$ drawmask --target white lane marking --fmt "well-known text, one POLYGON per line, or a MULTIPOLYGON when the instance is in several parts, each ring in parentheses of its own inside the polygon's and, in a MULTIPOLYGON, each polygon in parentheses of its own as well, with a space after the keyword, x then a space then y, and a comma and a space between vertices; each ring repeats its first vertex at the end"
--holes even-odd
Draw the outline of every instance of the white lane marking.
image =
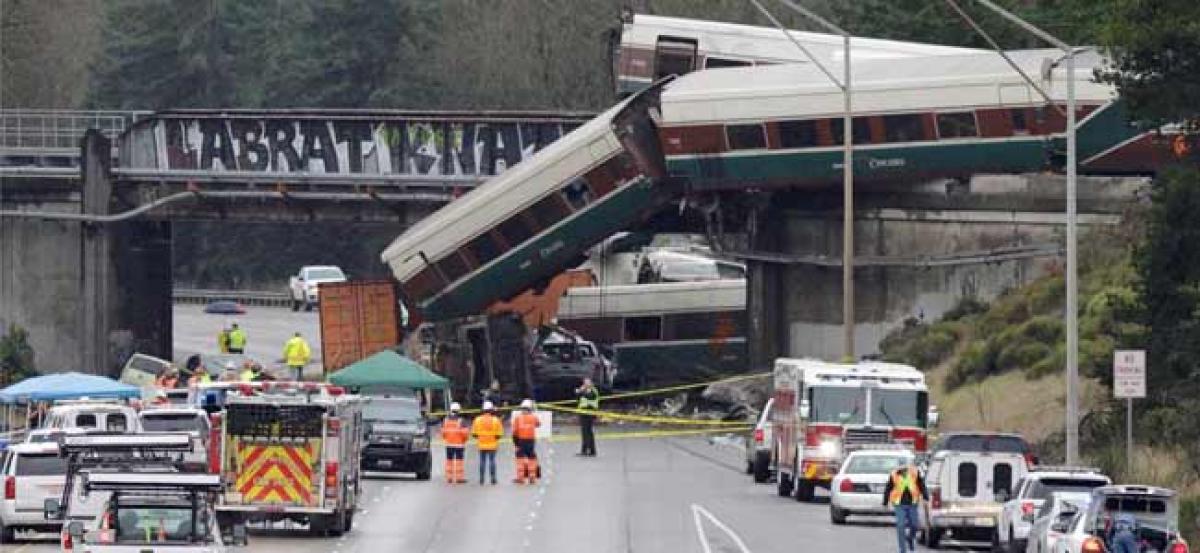
POLYGON ((734 543, 738 548, 741 553, 750 553, 750 551, 738 534, 728 526, 721 521, 705 508, 697 504, 692 504, 691 507, 695 524, 700 542, 705 553, 712 553, 712 549, 705 531, 703 522, 701 516, 707 519, 725 533, 734 543))

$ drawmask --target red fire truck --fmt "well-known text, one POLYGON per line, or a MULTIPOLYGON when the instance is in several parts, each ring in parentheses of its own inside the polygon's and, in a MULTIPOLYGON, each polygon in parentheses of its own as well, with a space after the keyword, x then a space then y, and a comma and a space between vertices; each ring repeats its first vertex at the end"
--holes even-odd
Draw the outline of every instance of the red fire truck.
POLYGON ((880 362, 832 363, 810 359, 781 359, 776 360, 774 371, 774 399, 771 417, 774 439, 772 463, 778 473, 778 492, 780 496, 794 495, 800 501, 812 501, 816 487, 828 488, 845 454, 850 450, 886 444, 902 444, 919 453, 925 452, 928 446, 927 435, 937 418, 936 409, 929 406, 924 374, 910 366, 880 362))

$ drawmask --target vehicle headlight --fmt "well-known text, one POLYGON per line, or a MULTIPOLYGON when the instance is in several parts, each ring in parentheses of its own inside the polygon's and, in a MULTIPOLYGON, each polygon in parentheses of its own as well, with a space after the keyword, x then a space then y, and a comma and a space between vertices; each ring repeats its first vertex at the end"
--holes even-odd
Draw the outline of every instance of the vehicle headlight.
POLYGON ((426 449, 429 445, 429 441, 427 437, 421 436, 417 436, 412 439, 412 449, 426 449))
POLYGON ((822 457, 834 458, 840 456, 841 448, 840 441, 836 439, 824 439, 819 443, 818 452, 822 457))

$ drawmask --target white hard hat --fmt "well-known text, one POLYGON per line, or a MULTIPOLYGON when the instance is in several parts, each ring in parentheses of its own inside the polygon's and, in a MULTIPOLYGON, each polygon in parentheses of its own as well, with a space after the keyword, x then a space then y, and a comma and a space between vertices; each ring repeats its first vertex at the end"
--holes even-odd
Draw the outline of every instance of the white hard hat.
POLYGON ((462 409, 461 405, 457 402, 452 402, 449 408, 450 412, 457 412, 461 410, 462 409))
POLYGON ((528 409, 530 410, 534 409, 534 401, 528 398, 523 400, 520 405, 520 408, 524 409, 528 409))
POLYGON ((483 411, 490 411, 495 409, 495 408, 494 404, 490 401, 484 401, 482 407, 483 411))

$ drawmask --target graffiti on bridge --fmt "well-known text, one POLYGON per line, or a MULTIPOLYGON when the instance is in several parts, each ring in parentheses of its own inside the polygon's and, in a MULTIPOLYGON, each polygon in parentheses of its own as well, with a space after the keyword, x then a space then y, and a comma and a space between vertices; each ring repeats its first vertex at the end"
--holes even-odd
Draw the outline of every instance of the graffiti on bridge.
POLYGON ((131 134, 135 149, 148 152, 146 141, 153 141, 153 156, 134 156, 156 169, 171 170, 242 171, 280 173, 457 176, 488 176, 497 174, 523 160, 579 125, 572 122, 473 122, 426 120, 304 119, 221 117, 159 118, 150 129, 135 129, 131 134))

